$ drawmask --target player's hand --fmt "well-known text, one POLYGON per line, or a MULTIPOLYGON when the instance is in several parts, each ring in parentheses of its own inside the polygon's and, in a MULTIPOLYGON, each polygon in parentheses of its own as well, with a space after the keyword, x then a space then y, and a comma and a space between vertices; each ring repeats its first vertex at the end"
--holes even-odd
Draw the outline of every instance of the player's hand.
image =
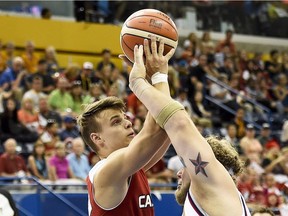
POLYGON ((146 64, 147 74, 150 78, 154 73, 159 72, 168 74, 168 63, 169 59, 174 55, 175 49, 171 49, 165 56, 163 56, 164 50, 164 44, 163 40, 160 39, 159 44, 159 48, 157 49, 156 35, 152 35, 151 38, 151 49, 150 51, 149 43, 147 39, 144 40, 144 50, 146 58, 146 64))
POLYGON ((135 45, 134 50, 134 64, 130 73, 129 78, 129 83, 131 84, 135 79, 140 78, 144 78, 145 80, 146 74, 146 69, 144 64, 143 55, 143 45, 137 46, 139 45, 135 45))

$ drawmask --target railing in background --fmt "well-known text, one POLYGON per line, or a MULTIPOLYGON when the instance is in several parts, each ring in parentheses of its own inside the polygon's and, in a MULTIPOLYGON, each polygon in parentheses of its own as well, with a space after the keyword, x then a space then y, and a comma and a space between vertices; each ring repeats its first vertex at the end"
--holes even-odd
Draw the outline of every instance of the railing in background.
MULTIPOLYGON (((52 195, 58 200, 66 205, 71 210, 78 215, 87 215, 87 213, 83 211, 76 206, 63 196, 55 192, 48 187, 53 186, 57 187, 66 186, 70 186, 66 184, 44 184, 40 182, 36 178, 32 177, 24 177, 20 178, 14 177, 0 177, 0 186, 20 187, 31 187, 36 186, 37 188, 38 201, 36 206, 39 208, 41 203, 40 199, 41 189, 45 189, 47 191, 52 195), (22 184, 23 180, 33 181, 31 182, 33 183, 28 183, 22 184), (20 183, 13 183, 13 181, 17 181, 20 183)), ((25 208, 17 203, 17 207, 21 213, 22 213, 27 216, 34 215, 25 208)), ((72 186, 86 186, 86 184, 76 185, 75 184, 72 186)))
MULTIPOLYGON (((226 84, 222 82, 216 78, 210 75, 206 75, 206 78, 211 81, 215 83, 224 88, 230 92, 240 97, 244 100, 252 104, 254 107, 259 109, 266 113, 268 123, 270 123, 271 115, 271 110, 265 106, 264 106, 253 99, 250 98, 242 94, 237 90, 232 88, 226 84)), ((205 98, 210 101, 224 109, 234 115, 236 114, 236 111, 230 108, 224 104, 220 102, 212 97, 206 95, 205 98)), ((250 120, 245 119, 246 122, 252 123, 254 124, 256 128, 261 129, 261 126, 258 124, 254 122, 248 121, 250 120)))

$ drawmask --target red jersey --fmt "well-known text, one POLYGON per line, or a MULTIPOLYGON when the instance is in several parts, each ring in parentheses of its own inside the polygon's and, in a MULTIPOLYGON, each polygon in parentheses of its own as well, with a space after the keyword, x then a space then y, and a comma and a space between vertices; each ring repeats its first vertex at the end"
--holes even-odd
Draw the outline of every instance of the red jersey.
POLYGON ((150 190, 146 176, 143 170, 141 170, 132 175, 129 181, 129 187, 126 195, 122 202, 117 206, 113 208, 109 209, 105 209, 98 204, 96 202, 94 198, 93 191, 93 178, 98 169, 102 166, 105 161, 105 159, 98 162, 91 170, 86 180, 87 184, 88 194, 88 207, 89 207, 88 211, 90 216, 113 216, 117 215, 136 216, 154 216, 154 210, 152 201, 150 193, 150 190))

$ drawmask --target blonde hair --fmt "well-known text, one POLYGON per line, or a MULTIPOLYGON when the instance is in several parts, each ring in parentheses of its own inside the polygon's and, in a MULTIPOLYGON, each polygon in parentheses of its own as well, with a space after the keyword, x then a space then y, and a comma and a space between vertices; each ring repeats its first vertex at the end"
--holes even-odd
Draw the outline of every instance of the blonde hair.
POLYGON ((97 121, 96 117, 97 118, 101 112, 108 109, 125 110, 125 105, 122 100, 116 97, 111 96, 100 100, 93 103, 92 104, 84 105, 84 109, 83 113, 80 114, 77 119, 77 123, 79 127, 79 130, 83 139, 85 143, 89 146, 96 152, 98 151, 94 143, 90 138, 90 134, 94 132, 100 132, 101 130, 101 126, 97 121))
POLYGON ((232 176, 238 176, 243 171, 244 163, 242 160, 240 160, 238 152, 236 151, 229 141, 214 136, 210 136, 206 138, 206 139, 208 143, 211 147, 217 160, 221 163, 232 176))

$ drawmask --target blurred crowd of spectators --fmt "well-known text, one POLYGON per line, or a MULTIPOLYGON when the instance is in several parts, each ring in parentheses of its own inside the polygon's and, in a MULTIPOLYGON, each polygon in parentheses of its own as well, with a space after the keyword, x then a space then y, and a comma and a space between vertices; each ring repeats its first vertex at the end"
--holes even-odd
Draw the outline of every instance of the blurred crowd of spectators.
MULTIPOLYGON (((193 32, 179 45, 170 64, 168 77, 172 96, 183 105, 203 135, 215 134, 231 141, 245 163, 245 170, 238 180, 238 187, 251 207, 262 206, 273 208, 275 212, 287 210, 288 186, 288 88, 287 84, 288 66, 288 52, 281 53, 276 50, 271 50, 269 59, 264 61, 261 53, 249 54, 235 46, 233 39, 233 31, 228 30, 222 40, 216 43, 211 40, 209 32, 204 32, 201 38, 193 32)), ((146 109, 129 89, 128 81, 130 67, 123 62, 123 68, 116 67, 111 58, 111 50, 105 48, 102 52, 102 59, 98 62, 85 62, 80 66, 75 63, 63 68, 59 67, 56 50, 51 46, 46 48, 42 56, 35 54, 35 44, 29 40, 25 46, 25 51, 19 56, 15 56, 14 44, 9 42, 0 47, 0 138, 1 144, 0 177, 11 177, 34 176, 45 182, 58 182, 67 184, 83 182, 89 170, 99 159, 84 144, 81 138, 75 121, 83 104, 91 103, 107 96, 117 96, 127 103, 127 116, 131 119, 135 132, 141 129, 147 113, 146 109)), ((147 172, 150 183, 173 183, 176 179, 176 174, 181 166, 172 146, 166 156, 147 172)))

